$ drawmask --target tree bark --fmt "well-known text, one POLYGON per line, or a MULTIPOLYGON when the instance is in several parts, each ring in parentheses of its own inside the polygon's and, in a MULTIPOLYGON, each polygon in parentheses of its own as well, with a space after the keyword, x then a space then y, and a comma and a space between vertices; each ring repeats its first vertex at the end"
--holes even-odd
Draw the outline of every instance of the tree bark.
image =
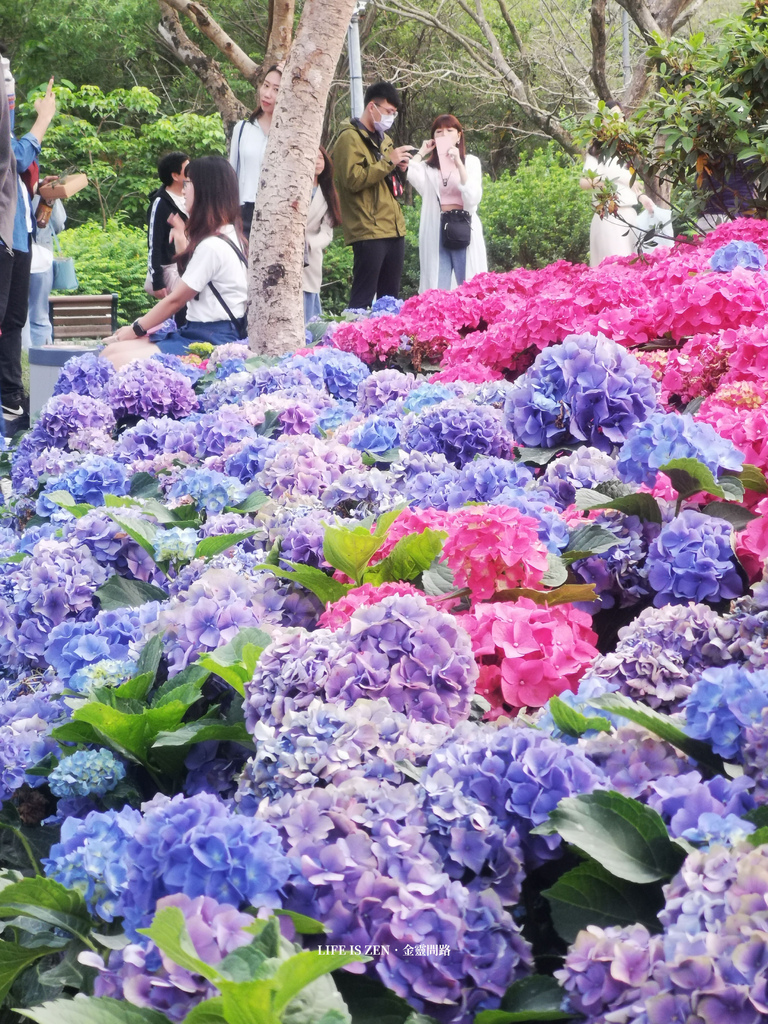
POLYGON ((304 336, 302 278, 305 228, 315 164, 321 136, 326 100, 356 0, 305 0, 301 21, 285 68, 264 158, 261 182, 256 202, 250 241, 248 322, 250 347, 254 352, 276 354, 290 351, 302 345, 304 336))
POLYGON ((191 68, 208 92, 216 106, 223 121, 228 134, 235 122, 249 115, 250 111, 235 95, 228 83, 219 63, 205 54, 187 35, 182 25, 177 11, 162 0, 160 0, 161 21, 158 27, 158 31, 163 41, 180 62, 191 68))
POLYGON ((274 65, 285 61, 290 51, 293 39, 293 28, 295 8, 295 0, 270 0, 269 7, 268 40, 263 66, 265 70, 274 65))

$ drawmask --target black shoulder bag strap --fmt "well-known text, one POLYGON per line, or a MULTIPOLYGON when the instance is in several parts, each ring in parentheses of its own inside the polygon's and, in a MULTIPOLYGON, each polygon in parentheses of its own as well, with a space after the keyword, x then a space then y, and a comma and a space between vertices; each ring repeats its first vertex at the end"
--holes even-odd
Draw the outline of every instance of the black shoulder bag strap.
MULTIPOLYGON (((244 326, 245 317, 235 317, 230 308, 212 282, 207 283, 216 298, 227 314, 227 316, 241 334, 244 326)), ((217 237, 226 242, 239 258, 243 264, 247 266, 247 260, 240 248, 224 235, 218 233, 212 237, 217 237)))
POLYGON ((238 135, 236 151, 236 174, 239 181, 240 167, 240 152, 242 136, 246 122, 242 121, 240 124, 240 130, 238 135))

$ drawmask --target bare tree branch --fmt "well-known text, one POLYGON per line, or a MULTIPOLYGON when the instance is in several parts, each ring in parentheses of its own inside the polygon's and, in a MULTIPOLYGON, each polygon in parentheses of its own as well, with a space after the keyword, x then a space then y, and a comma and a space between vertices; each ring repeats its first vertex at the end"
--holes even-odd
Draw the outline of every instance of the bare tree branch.
POLYGON ((629 14, 642 33, 647 42, 651 42, 654 33, 663 34, 661 27, 648 6, 643 0, 616 0, 629 14))
POLYGON ((497 0, 498 7, 516 46, 521 55, 525 55, 525 47, 518 30, 509 13, 505 0, 497 0))
POLYGON ((249 81, 256 85, 261 71, 261 66, 254 61, 242 50, 210 15, 205 8, 194 0, 162 0, 162 2, 176 11, 187 15, 197 27, 245 77, 249 81))
POLYGON ((179 61, 191 69, 198 77, 213 100, 224 122, 225 129, 228 133, 236 121, 248 115, 249 111, 235 95, 228 83, 218 62, 206 55, 187 35, 181 23, 178 13, 164 0, 159 0, 161 16, 158 32, 165 45, 169 48, 179 61))
POLYGON ((708 0, 692 0, 691 4, 683 12, 679 14, 673 23, 671 33, 675 34, 688 24, 693 16, 694 16, 708 0))
POLYGON ((606 0, 592 0, 590 16, 590 25, 592 48, 592 65, 590 76, 596 90, 598 97, 606 102, 610 102, 614 100, 606 75, 606 59, 607 43, 605 17, 606 0))

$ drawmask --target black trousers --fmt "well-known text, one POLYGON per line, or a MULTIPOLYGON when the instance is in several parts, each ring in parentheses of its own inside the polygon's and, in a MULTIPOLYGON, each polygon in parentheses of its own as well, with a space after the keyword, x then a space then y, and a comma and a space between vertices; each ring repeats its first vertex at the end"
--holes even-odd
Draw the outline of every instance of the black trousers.
POLYGON ((246 240, 248 240, 250 236, 255 204, 254 202, 249 202, 241 204, 240 208, 244 232, 246 240))
POLYGON ((22 330, 27 319, 31 262, 31 244, 28 252, 14 250, 12 256, 4 246, 0 247, 0 397, 5 405, 20 405, 24 396, 21 359, 22 343, 22 330))
POLYGON ((365 240, 352 243, 353 254, 354 258, 352 287, 349 301, 349 308, 368 308, 376 297, 391 296, 395 298, 399 297, 404 258, 405 237, 393 237, 393 238, 365 240))

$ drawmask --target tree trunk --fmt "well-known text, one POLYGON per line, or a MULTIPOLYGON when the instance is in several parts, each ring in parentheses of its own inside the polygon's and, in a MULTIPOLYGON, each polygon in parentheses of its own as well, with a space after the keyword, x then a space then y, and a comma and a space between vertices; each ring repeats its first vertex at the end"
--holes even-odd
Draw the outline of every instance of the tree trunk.
POLYGON ((249 340, 251 349, 257 353, 279 354, 293 350, 302 344, 304 336, 302 278, 305 227, 327 96, 356 0, 305 0, 301 21, 284 72, 264 160, 260 187, 257 197, 250 240, 249 291, 249 340))
POLYGON ((295 7, 295 0, 270 0, 269 8, 268 40, 263 65, 265 71, 270 67, 286 60, 292 44, 295 7))

